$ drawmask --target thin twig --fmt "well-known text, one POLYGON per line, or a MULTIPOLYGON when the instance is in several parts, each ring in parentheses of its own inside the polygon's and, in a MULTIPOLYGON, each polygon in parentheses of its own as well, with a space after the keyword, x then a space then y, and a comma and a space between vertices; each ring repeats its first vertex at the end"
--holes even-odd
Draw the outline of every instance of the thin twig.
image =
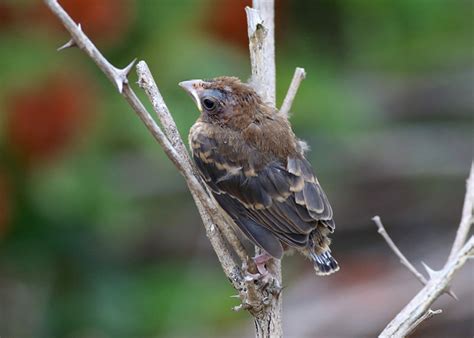
MULTIPOLYGON (((169 110, 147 65, 144 61, 140 61, 137 65, 138 84, 144 90, 152 105, 154 110, 163 126, 165 132, 171 143, 178 153, 182 158, 181 160, 185 169, 184 175, 190 186, 190 190, 194 190, 199 200, 212 200, 212 204, 217 210, 217 204, 203 183, 199 187, 194 178, 198 177, 180 135, 174 120, 169 110)), ((232 227, 233 221, 229 218, 225 221, 220 220, 213 220, 218 226, 224 236, 239 257, 242 262, 246 261, 248 256, 240 241, 237 237, 232 227)), ((226 214, 212 209, 212 214, 226 217, 226 214)))
POLYGON ((379 216, 374 216, 372 219, 378 227, 378 232, 385 240, 394 253, 399 257, 401 263, 408 268, 411 273, 423 284, 421 285, 426 285, 427 281, 425 277, 413 266, 399 249, 388 234, 379 216))
MULTIPOLYGON (((371 219, 376 223, 378 228, 378 232, 385 240, 389 246, 399 258, 402 265, 406 266, 421 283, 422 285, 426 285, 428 281, 409 261, 404 255, 398 248, 389 235, 384 227, 380 217, 376 216, 371 219)), ((429 267, 428 265, 423 262, 422 263, 430 277, 437 272, 429 267)), ((453 298, 453 299, 458 300, 457 296, 451 289, 447 288, 445 292, 453 298)))
POLYGON ((82 32, 80 24, 76 24, 57 2, 57 0, 45 0, 45 2, 53 12, 61 21, 72 37, 66 44, 59 48, 61 50, 65 48, 73 46, 75 44, 86 53, 115 85, 121 94, 124 86, 129 83, 127 77, 135 61, 133 61, 123 69, 117 68, 112 65, 108 61, 100 52, 86 35, 82 32))
POLYGON ((190 163, 188 153, 181 138, 176 125, 166 104, 150 71, 148 66, 143 60, 137 63, 138 84, 145 92, 152 105, 154 110, 162 124, 166 135, 175 149, 181 154, 185 156, 187 161, 190 163))
POLYGON ((296 96, 299 87, 302 81, 305 79, 306 75, 304 68, 296 67, 292 80, 284 100, 281 107, 279 111, 284 116, 288 117, 290 111, 294 100, 296 96))
POLYGON ((448 260, 452 259, 464 244, 468 236, 471 227, 474 221, 474 161, 471 165, 470 174, 466 182, 466 192, 462 211, 462 215, 460 224, 449 256, 448 260))

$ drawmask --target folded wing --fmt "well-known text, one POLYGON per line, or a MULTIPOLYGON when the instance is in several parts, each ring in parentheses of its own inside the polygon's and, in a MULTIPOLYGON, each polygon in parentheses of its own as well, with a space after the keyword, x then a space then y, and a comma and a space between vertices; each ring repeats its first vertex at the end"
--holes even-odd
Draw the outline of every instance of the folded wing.
POLYGON ((261 247, 274 257, 281 258, 283 252, 281 241, 293 247, 305 247, 308 243, 308 236, 318 225, 326 227, 332 232, 334 228, 333 213, 326 196, 314 175, 310 163, 301 155, 288 158, 284 161, 265 159, 252 149, 248 149, 247 156, 242 158, 229 152, 221 151, 216 142, 209 138, 204 138, 192 143, 194 160, 202 176, 211 189, 220 206, 228 213, 243 232, 253 243, 261 247))

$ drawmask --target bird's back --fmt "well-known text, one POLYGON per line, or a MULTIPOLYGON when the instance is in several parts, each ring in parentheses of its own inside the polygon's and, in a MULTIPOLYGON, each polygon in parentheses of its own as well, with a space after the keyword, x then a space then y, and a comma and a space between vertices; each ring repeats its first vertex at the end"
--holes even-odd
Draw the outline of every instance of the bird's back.
POLYGON ((201 116, 190 131, 189 141, 195 163, 201 175, 220 205, 231 217, 242 231, 254 244, 259 246, 275 258, 281 258, 283 254, 283 244, 297 249, 310 258, 314 262, 317 273, 326 274, 336 271, 338 267, 336 262, 330 255, 328 234, 334 232, 333 212, 328 200, 313 172, 311 165, 306 159, 299 142, 292 131, 288 120, 273 109, 263 104, 253 91, 247 88, 242 89, 243 84, 230 82, 228 89, 219 82, 192 82, 193 87, 197 83, 201 89, 190 89, 202 110, 201 116))

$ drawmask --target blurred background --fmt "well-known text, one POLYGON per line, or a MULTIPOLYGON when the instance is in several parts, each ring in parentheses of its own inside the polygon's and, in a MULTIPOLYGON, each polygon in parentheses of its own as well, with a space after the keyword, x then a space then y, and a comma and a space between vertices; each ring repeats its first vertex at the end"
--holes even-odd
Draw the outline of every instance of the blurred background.
MULTIPOLYGON (((63 28, 39 0, 0 0, 0 335, 7 337, 251 337, 254 325, 247 314, 229 310, 238 303, 207 241, 199 216, 181 177, 126 103, 95 65, 77 48, 58 53, 55 49, 69 39, 63 28)), ((308 71, 294 103, 292 121, 296 135, 307 140, 313 151, 308 155, 333 205, 337 227, 332 248, 342 271, 327 278, 316 277, 310 264, 299 256, 284 258, 284 327, 288 337, 374 337, 421 288, 417 280, 405 269, 378 234, 370 218, 380 214, 390 235, 411 261, 421 270, 421 260, 438 269, 446 260, 460 219, 465 183, 473 154, 473 1, 455 0, 317 0, 277 0, 277 103, 281 104, 296 65, 308 71)), ((184 138, 197 116, 195 105, 176 83, 186 79, 233 75, 246 80, 250 72, 244 10, 247 0, 61 0, 65 8, 114 65, 124 66, 135 57, 147 60, 184 138)), ((413 337, 472 337, 474 333, 474 270, 471 262, 455 278, 453 287, 460 300, 456 302, 444 294, 432 308, 442 308, 444 313, 424 323, 413 337)))

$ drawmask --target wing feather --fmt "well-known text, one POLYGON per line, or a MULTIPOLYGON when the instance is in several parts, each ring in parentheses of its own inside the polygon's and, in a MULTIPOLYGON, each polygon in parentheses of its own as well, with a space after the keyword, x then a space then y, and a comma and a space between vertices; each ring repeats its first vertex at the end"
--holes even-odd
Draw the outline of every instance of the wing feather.
POLYGON ((279 160, 265 161, 255 149, 248 149, 247 160, 242 160, 241 156, 233 155, 228 146, 225 151, 221 151, 218 144, 211 139, 198 137, 192 144, 193 158, 202 176, 213 192, 220 205, 233 219, 239 227, 249 239, 275 257, 282 257, 282 247, 280 241, 292 246, 301 247, 307 245, 309 235, 319 224, 333 231, 335 226, 332 217, 332 210, 325 194, 314 175, 310 163, 301 155, 290 157, 284 161, 279 160), (260 169, 254 167, 256 163, 261 163, 260 169))

